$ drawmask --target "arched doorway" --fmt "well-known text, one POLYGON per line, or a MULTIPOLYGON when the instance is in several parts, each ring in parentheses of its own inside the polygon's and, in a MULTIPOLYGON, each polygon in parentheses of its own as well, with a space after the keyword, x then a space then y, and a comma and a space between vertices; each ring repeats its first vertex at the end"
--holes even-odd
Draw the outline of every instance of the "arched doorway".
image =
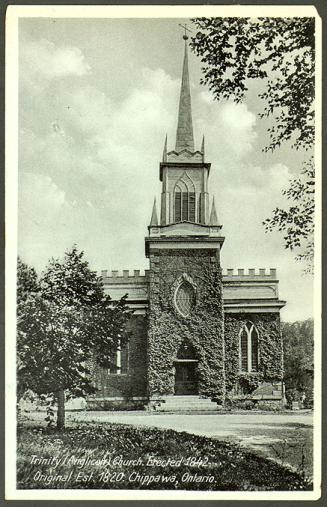
POLYGON ((174 363, 175 369, 175 395, 193 395, 198 394, 198 360, 193 346, 188 341, 183 341, 179 348, 176 359, 174 363))

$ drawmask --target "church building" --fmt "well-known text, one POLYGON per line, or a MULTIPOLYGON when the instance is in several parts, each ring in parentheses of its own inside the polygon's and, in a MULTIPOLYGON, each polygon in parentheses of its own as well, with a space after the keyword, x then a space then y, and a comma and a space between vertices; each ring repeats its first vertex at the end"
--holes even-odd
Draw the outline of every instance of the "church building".
POLYGON ((194 144, 188 64, 187 38, 184 34, 185 46, 175 148, 169 150, 166 137, 159 173, 162 189, 159 213, 155 199, 145 242, 145 254, 149 261, 149 268, 143 275, 137 269, 133 272, 101 271, 105 290, 115 300, 128 293, 128 303, 133 312, 129 325, 130 338, 127 348, 117 351, 111 369, 95 368, 94 377, 98 392, 87 400, 88 408, 138 407, 161 411, 178 410, 216 410, 245 397, 251 399, 253 404, 268 403, 283 406, 283 354, 279 312, 286 302, 279 300, 276 269, 222 269, 220 258, 225 239, 214 201, 209 190, 211 163, 206 160, 204 138, 198 150, 194 144))

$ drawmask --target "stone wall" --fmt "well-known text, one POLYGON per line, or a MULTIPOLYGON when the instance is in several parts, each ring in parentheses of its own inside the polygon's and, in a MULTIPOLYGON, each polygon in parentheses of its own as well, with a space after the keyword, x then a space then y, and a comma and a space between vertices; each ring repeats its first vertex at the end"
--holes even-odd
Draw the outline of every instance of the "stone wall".
POLYGON ((216 250, 159 250, 155 253, 150 253, 149 316, 148 355, 148 394, 151 399, 165 395, 174 395, 175 372, 174 367, 174 360, 177 356, 178 349, 183 342, 189 343, 195 351, 198 358, 199 393, 218 400, 223 403, 225 392, 224 367, 223 314, 221 272, 216 250), (193 311, 188 317, 184 317, 179 314, 174 304, 174 293, 184 273, 194 286, 196 293, 196 303, 193 311))

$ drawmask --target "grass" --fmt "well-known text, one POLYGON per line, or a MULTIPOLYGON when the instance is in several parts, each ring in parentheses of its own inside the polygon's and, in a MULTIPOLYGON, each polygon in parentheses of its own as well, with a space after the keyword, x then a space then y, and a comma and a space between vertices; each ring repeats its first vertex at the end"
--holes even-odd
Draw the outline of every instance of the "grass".
POLYGON ((262 423, 254 424, 238 431, 238 436, 233 438, 228 439, 228 441, 235 442, 243 442, 248 448, 252 449, 261 456, 269 457, 283 465, 287 464, 296 470, 301 471, 308 477, 312 477, 313 473, 313 435, 312 428, 306 425, 297 423, 287 424, 283 424, 283 428, 279 424, 272 421, 265 425, 263 432, 262 423))
POLYGON ((270 460, 247 451, 237 445, 187 433, 153 428, 142 428, 123 424, 90 423, 73 425, 62 433, 39 426, 20 426, 18 430, 17 447, 17 488, 24 489, 166 489, 236 491, 280 490, 312 490, 312 485, 304 476, 270 460))

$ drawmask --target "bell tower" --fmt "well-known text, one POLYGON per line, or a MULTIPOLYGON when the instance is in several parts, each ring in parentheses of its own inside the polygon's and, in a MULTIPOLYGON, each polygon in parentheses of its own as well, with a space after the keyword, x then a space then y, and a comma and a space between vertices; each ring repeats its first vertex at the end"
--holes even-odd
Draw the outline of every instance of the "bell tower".
POLYGON ((200 149, 195 150, 193 127, 188 62, 187 34, 185 29, 184 42, 184 55, 175 147, 169 151, 167 135, 165 140, 162 159, 159 169, 159 177, 162 184, 160 214, 155 199, 148 234, 145 240, 145 252, 150 261, 149 298, 148 367, 148 393, 150 400, 165 395, 199 394, 223 403, 225 389, 222 286, 220 262, 220 251, 224 241, 213 198, 209 214, 209 201, 208 182, 211 164, 205 161, 205 143, 203 138, 200 149))

